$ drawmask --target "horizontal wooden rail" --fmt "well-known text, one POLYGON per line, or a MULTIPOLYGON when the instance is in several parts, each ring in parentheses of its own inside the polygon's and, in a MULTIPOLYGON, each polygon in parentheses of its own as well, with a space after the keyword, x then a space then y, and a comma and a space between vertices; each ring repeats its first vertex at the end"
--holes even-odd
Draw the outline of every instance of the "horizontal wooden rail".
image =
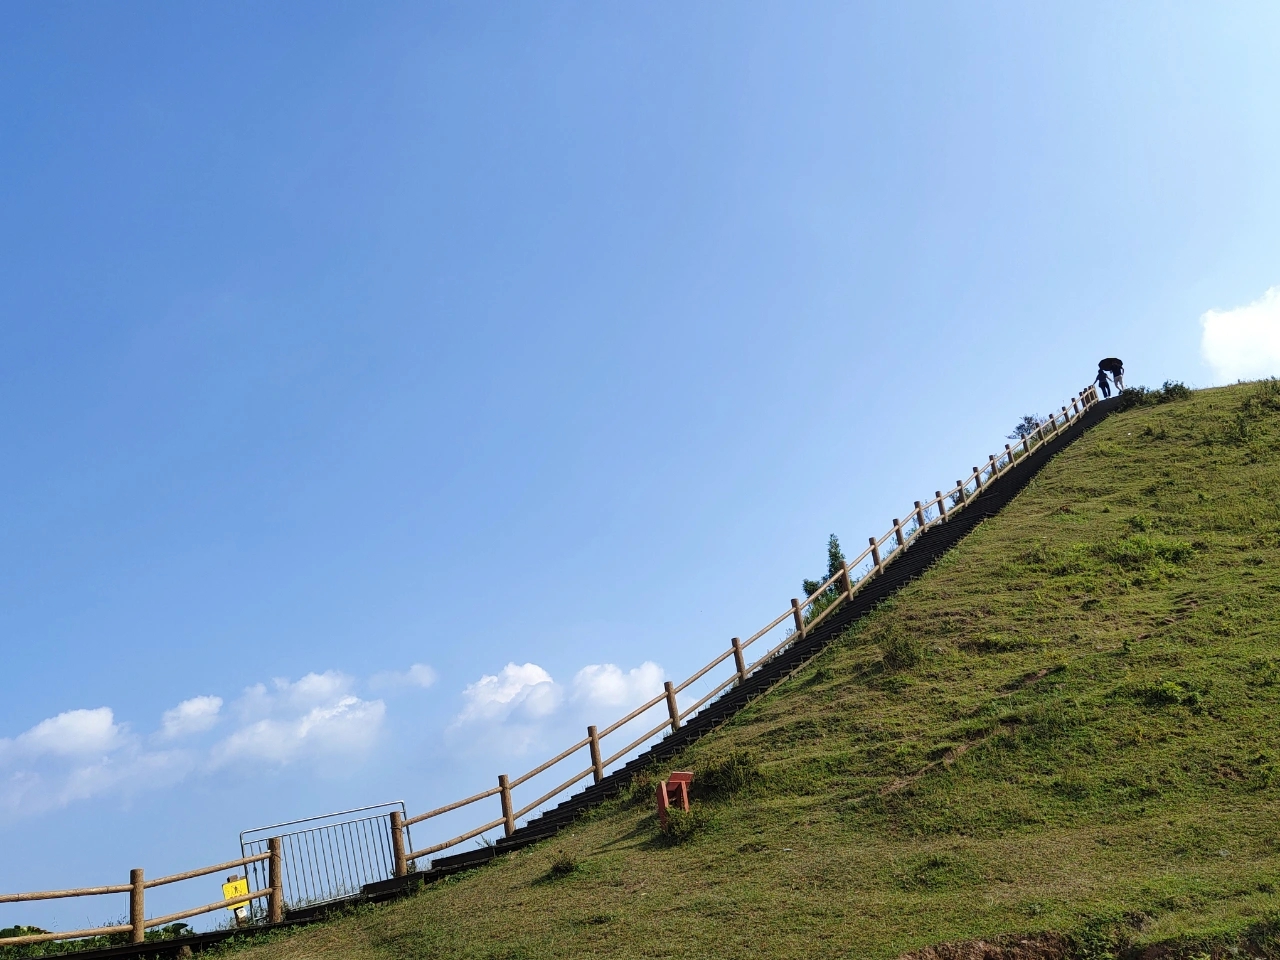
POLYGON ((538 799, 515 812, 514 817, 518 819, 564 790, 580 781, 595 771, 593 765, 556 787, 538 799))
POLYGON ((509 783, 509 787, 513 788, 529 780, 538 774, 541 773, 585 747, 589 746, 590 740, 589 736, 537 767, 509 783))
POLYGON ((707 673, 726 660, 733 655, 734 649, 731 647, 680 684, 674 688, 677 693, 681 692, 693 683, 702 678, 707 673))
POLYGON ((247 904, 253 900, 269 897, 272 891, 268 888, 248 893, 238 897, 224 900, 202 906, 147 920, 144 925, 148 929, 218 910, 247 904))
POLYGON ((677 685, 668 682, 664 691, 598 732, 594 726, 586 738, 513 781, 500 778, 500 786, 400 822, 405 827, 501 793, 504 816, 453 839, 404 855, 410 861, 448 848, 504 824, 509 836, 517 820, 593 773, 598 783, 605 769, 663 730, 674 730, 733 684, 740 682, 787 647, 808 634, 879 575, 922 534, 961 511, 994 480, 1007 474, 1063 429, 1085 415, 1098 401, 1097 391, 1089 387, 1022 436, 1015 444, 1004 444, 1004 450, 991 455, 945 491, 936 491, 932 499, 917 502, 883 536, 870 538, 868 547, 821 583, 804 601, 792 601, 792 606, 749 637, 731 646, 677 685), (592 765, 518 811, 512 809, 510 790, 525 783, 586 747, 592 751, 592 765), (599 755, 601 741, 665 701, 669 717, 602 761, 599 755), (688 707, 677 709, 676 696, 733 657, 734 673, 688 707), (792 617, 795 623, 785 637, 748 666, 743 651, 792 617), (834 588, 839 592, 815 615, 814 606, 834 588))
POLYGON ((85 896, 103 895, 129 892, 133 886, 129 884, 96 887, 0 895, 0 903, 23 902, 85 896))
POLYGON ((624 756, 633 749, 661 731, 668 728, 670 724, 669 719, 664 721, 642 735, 627 746, 617 752, 606 759, 602 764, 606 767, 624 756))
POLYGON ((501 816, 495 820, 471 831, 444 842, 406 854, 407 859, 412 860, 435 853, 475 837, 502 824, 505 818, 501 816))
POLYGON ((704 705, 725 689, 739 681, 739 678, 736 672, 692 705, 681 712, 679 717, 682 721, 687 717, 697 712, 700 707, 704 705))
POLYGON ((132 943, 143 943, 146 929, 206 913, 225 907, 235 907, 263 897, 269 899, 268 920, 279 923, 283 917, 282 840, 278 837, 270 837, 266 852, 147 881, 141 868, 130 871, 130 884, 4 895, 0 895, 0 902, 25 902, 69 897, 129 893, 129 923, 82 930, 34 934, 17 937, 0 938, 0 947, 82 938, 128 932, 132 943), (145 889, 203 876, 267 860, 269 887, 238 897, 149 920, 145 918, 145 889))
POLYGON ((229 861, 215 865, 147 881, 142 885, 147 889, 171 883, 219 872, 224 870, 257 862, 268 860, 271 855, 269 851, 260 854, 229 861))
POLYGON ((19 946, 65 939, 76 939, 130 932, 132 928, 130 924, 125 924, 58 933, 48 933, 24 935, 16 937, 0 938, 0 947, 19 946))
POLYGON ((637 718, 647 711, 665 700, 666 696, 663 692, 603 730, 598 735, 601 739, 619 729, 627 723, 637 718))
POLYGON ((403 826, 410 826, 470 804, 493 796, 499 793, 499 788, 495 787, 458 801, 434 809, 403 821, 403 826))

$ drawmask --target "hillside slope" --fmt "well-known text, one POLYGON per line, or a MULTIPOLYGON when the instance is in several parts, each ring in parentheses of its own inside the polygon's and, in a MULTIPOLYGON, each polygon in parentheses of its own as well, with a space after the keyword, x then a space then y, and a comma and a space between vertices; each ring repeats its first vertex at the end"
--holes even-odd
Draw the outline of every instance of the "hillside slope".
POLYGON ((1107 956, 1119 946, 1175 943, 1174 955, 1240 942, 1255 954, 1278 955, 1269 918, 1280 908, 1280 784, 1276 724, 1280 709, 1280 569, 1280 390, 1265 383, 1197 392, 1189 399, 1115 414, 1055 459, 1004 513, 984 523, 929 573, 854 628, 795 677, 693 748, 674 767, 702 770, 700 784, 721 783, 719 795, 702 797, 680 843, 658 832, 648 784, 592 813, 568 833, 388 906, 376 907, 237 953, 249 957, 891 957, 942 942, 1044 933, 1042 956, 1067 945, 1080 956, 1107 956))

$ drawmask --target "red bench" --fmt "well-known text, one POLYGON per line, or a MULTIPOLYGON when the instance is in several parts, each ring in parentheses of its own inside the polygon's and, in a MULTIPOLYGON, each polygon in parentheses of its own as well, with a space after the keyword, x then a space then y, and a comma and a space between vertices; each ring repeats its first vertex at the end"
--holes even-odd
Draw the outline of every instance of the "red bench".
POLYGON ((684 812, 689 812, 689 790, 694 774, 690 772, 674 772, 669 775, 668 779, 660 782, 657 787, 657 810, 659 819, 663 828, 667 827, 668 817, 668 811, 673 805, 684 812))

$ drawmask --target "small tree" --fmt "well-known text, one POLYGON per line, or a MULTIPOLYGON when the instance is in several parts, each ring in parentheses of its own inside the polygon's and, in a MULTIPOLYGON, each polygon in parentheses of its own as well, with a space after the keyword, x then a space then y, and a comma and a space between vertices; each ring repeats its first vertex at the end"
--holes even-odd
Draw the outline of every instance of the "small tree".
POLYGON ((1006 436, 1008 439, 1019 440, 1026 438, 1035 432, 1040 422, 1040 418, 1036 415, 1024 415, 1020 421, 1014 428, 1013 432, 1006 436))
MULTIPOLYGON (((827 574, 820 580, 803 579, 802 588, 805 597, 811 596, 817 591, 822 582, 834 576, 844 567, 845 561, 837 536, 833 533, 829 537, 827 549, 828 555, 828 563, 827 574)), ((840 592, 838 585, 833 583, 826 589, 825 594, 834 597, 840 592)))

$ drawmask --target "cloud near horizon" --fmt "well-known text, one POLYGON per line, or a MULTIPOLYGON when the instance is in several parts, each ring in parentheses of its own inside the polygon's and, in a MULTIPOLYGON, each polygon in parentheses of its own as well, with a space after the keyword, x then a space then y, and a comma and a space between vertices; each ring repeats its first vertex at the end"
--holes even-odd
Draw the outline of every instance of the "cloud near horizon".
MULTIPOLYGON (((350 759, 366 756, 381 732, 387 710, 382 700, 360 698, 354 679, 335 670, 308 674, 295 681, 281 678, 247 687, 228 707, 220 696, 202 695, 187 699, 161 714, 158 730, 146 737, 138 735, 107 706, 64 711, 11 738, 0 737, 0 817, 8 819, 60 808, 75 801, 108 795, 126 797, 137 792, 171 786, 190 776, 211 774, 249 762, 283 767, 304 759, 318 772, 350 768, 350 759), (211 741, 207 736, 218 726, 230 726, 224 737, 211 741)), ((393 674, 401 684, 425 687, 435 681, 433 669, 417 663, 402 674, 393 674)))
POLYGON ((1259 299, 1245 305, 1226 310, 1210 309, 1201 316, 1202 331, 1201 352, 1218 382, 1232 382, 1280 375, 1280 286, 1273 286, 1259 299))

